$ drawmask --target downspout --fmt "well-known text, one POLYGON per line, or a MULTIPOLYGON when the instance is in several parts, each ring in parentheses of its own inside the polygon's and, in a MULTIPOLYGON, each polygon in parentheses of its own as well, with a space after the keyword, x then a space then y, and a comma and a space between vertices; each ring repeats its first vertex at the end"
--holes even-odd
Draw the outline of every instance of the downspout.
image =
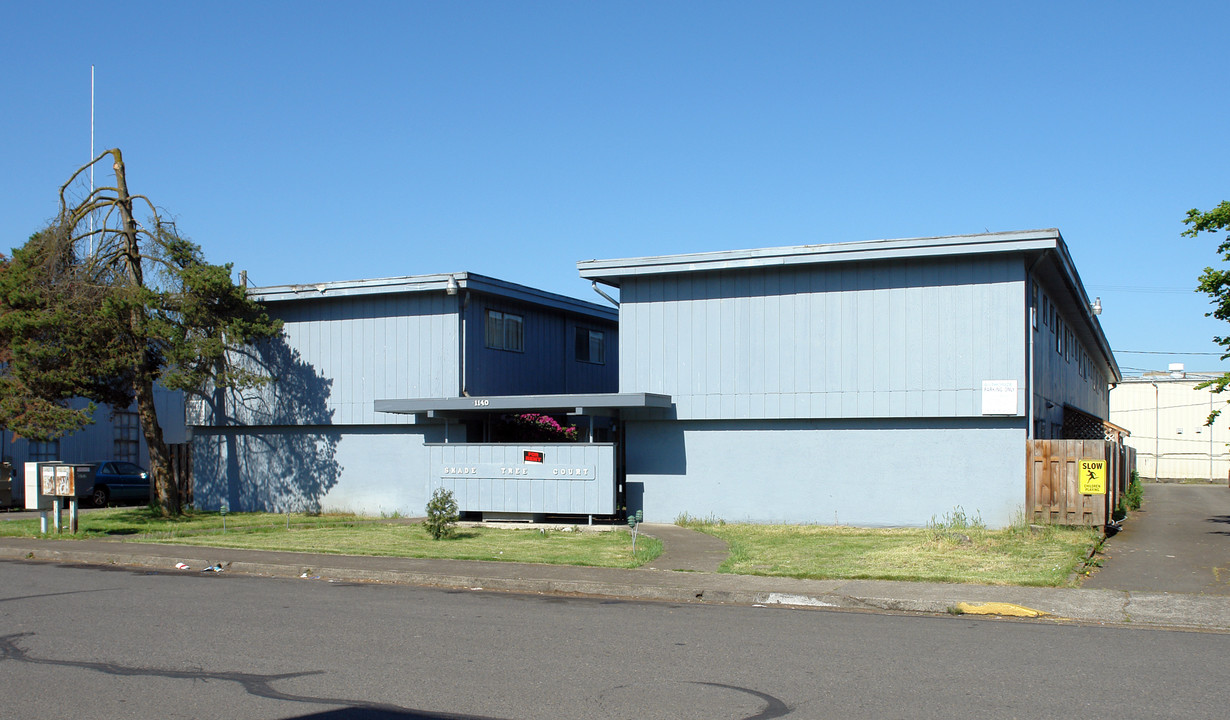
POLYGON ((469 290, 460 296, 457 280, 453 275, 449 275, 446 286, 446 295, 457 297, 457 309, 459 333, 458 340, 459 386, 459 396, 463 397, 468 395, 466 384, 466 312, 469 302, 469 290))
POLYGON ((1034 416, 1035 410, 1034 398, 1035 394, 1035 338, 1037 334, 1038 308, 1035 303, 1032 288, 1037 285, 1034 275, 1035 270, 1045 257, 1044 253, 1036 259, 1027 272, 1027 286, 1025 290, 1030 309, 1027 319, 1028 349, 1027 361, 1028 365, 1027 412, 1027 440, 1036 440, 1035 433, 1036 420, 1034 416))
POLYGON ((1154 453, 1155 463, 1154 482, 1158 481, 1160 477, 1160 467, 1159 440, 1160 436, 1159 393, 1159 387, 1156 381, 1151 382, 1155 390, 1155 427, 1154 431, 1155 437, 1155 451, 1154 453))
POLYGON ((466 321, 470 299, 470 292, 467 290, 463 297, 459 301, 460 335, 459 343, 460 347, 460 395, 463 397, 468 397, 468 393, 466 369, 467 335, 467 325, 466 321))
POLYGON ((620 306, 620 302, 616 300, 599 288, 596 281, 591 281, 591 286, 594 291, 608 301, 618 309, 620 306))

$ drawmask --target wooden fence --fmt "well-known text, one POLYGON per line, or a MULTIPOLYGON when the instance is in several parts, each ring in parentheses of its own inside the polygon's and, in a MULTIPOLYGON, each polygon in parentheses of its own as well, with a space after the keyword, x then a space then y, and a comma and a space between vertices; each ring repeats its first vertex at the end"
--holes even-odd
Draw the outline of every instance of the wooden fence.
POLYGON ((1026 506, 1032 522, 1069 525, 1086 525, 1100 527, 1107 524, 1120 496, 1125 492, 1136 460, 1134 449, 1117 443, 1101 440, 1033 440, 1028 443, 1026 506), (1081 459, 1106 461, 1107 479, 1107 492, 1103 495, 1084 495, 1080 493, 1080 463, 1081 459))
POLYGON ((193 504, 193 484, 192 442, 176 444, 168 444, 167 447, 170 458, 172 476, 178 488, 180 500, 183 506, 187 507, 193 504))

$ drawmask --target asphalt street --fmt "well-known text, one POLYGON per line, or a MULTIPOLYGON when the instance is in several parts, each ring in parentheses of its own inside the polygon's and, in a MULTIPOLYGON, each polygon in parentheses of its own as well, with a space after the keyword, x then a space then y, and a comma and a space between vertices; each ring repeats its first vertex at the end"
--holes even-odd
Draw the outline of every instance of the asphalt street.
POLYGON ((796 609, 639 602, 258 577, 0 561, 0 718, 50 718, 577 718, 1012 718, 1084 717, 1222 718, 1230 704, 1230 687, 1218 679, 1230 646, 1230 635, 1057 623, 995 621, 964 616, 912 616, 796 609))

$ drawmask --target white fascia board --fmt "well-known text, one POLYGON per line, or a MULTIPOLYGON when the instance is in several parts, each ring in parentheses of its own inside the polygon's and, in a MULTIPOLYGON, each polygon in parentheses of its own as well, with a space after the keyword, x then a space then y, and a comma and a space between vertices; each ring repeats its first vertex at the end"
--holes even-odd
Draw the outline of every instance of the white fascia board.
POLYGON ((265 303, 374 295, 431 292, 446 292, 451 278, 459 292, 468 290, 615 323, 619 316, 613 309, 593 303, 473 273, 457 273, 424 275, 297 285, 290 285, 250 288, 247 294, 253 299, 265 303))
POLYGON ((1076 302, 1080 316, 1091 330, 1094 340, 1104 357, 1106 367, 1110 372, 1110 382, 1115 383, 1122 382, 1123 377, 1108 341, 1101 327, 1099 319, 1093 312, 1092 307, 1074 263, 1062 239, 1057 243, 1053 256, 1063 275, 1076 302))
POLYGON ((775 266, 905 259, 939 258, 960 255, 1051 250, 1062 241, 1057 229, 926 238, 899 239, 782 247, 608 260, 593 260, 578 262, 581 277, 619 286, 619 278, 630 276, 714 271, 775 266))
POLYGON ((248 288, 248 297, 263 302, 272 302, 302 300, 324 297, 345 297, 367 295, 437 291, 446 291, 449 278, 458 276, 447 274, 425 275, 384 278, 350 281, 339 281, 310 284, 303 284, 248 288))
POLYGON ((606 320, 613 323, 618 321, 617 310, 601 305, 477 274, 467 273, 459 285, 465 289, 555 309, 579 315, 606 320))

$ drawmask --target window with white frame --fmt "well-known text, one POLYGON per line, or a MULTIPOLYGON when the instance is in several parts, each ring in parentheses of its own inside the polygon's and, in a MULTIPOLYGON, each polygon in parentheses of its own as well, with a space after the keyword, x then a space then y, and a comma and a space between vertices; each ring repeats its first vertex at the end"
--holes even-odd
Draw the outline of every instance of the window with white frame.
POLYGON ((518 352, 524 352, 524 321, 522 316, 488 309, 486 312, 485 343, 488 348, 518 352))
POLYGON ((136 463, 139 455, 139 420, 137 412, 123 411, 114 413, 113 418, 114 437, 113 456, 114 460, 136 463))
POLYGON ((60 443, 59 439, 47 441, 30 441, 28 448, 30 462, 45 462, 58 460, 60 453, 60 443))
POLYGON ((577 327, 575 343, 576 357, 578 361, 596 364, 605 364, 605 332, 577 327))

